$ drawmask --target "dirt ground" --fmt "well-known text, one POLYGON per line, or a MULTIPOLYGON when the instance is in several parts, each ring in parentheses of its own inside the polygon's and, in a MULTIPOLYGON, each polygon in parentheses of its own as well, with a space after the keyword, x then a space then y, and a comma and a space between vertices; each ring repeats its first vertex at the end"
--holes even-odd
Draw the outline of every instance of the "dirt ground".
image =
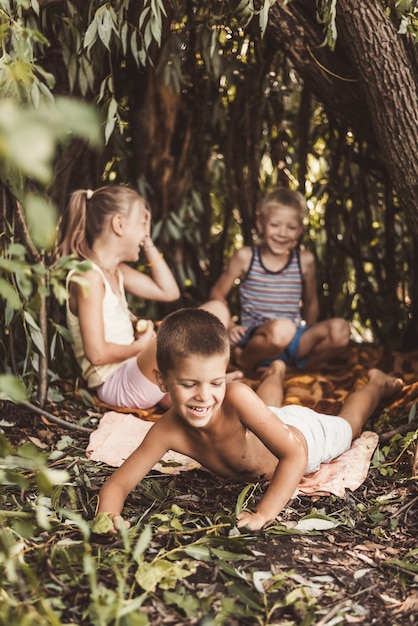
MULTIPOLYGON (((291 529, 296 522, 316 510, 325 515, 337 515, 351 522, 333 528, 301 534, 262 530, 248 543, 254 550, 252 566, 264 570, 268 566, 273 573, 285 572, 297 584, 307 587, 323 608, 322 617, 313 622, 317 626, 354 623, 399 626, 415 624, 418 611, 418 561, 417 557, 418 485, 412 475, 416 442, 401 453, 394 447, 395 460, 391 461, 389 445, 395 430, 399 430, 398 439, 418 427, 413 413, 418 394, 418 354, 386 354, 382 350, 357 346, 351 349, 349 358, 342 362, 304 372, 289 371, 286 378, 285 402, 300 402, 327 413, 336 412, 347 393, 365 380, 368 368, 374 366, 403 377, 406 383, 404 390, 378 411, 367 425, 367 430, 374 430, 380 434, 380 449, 385 450, 394 472, 385 475, 379 468, 371 468, 364 483, 354 492, 347 492, 344 498, 329 496, 299 497, 292 501, 280 517, 280 523, 291 529)), ((96 421, 106 411, 106 407, 87 408, 69 385, 65 385, 65 401, 46 406, 44 415, 6 402, 0 402, 1 419, 14 425, 4 430, 13 447, 30 440, 51 451, 63 435, 70 432, 77 445, 76 454, 82 455, 87 446, 89 433, 76 427, 82 423, 91 428, 91 422, 85 416, 93 416, 96 421), (48 419, 48 413, 67 423, 69 428, 48 419)), ((226 516, 233 513, 242 485, 220 482, 202 470, 193 470, 174 476, 163 476, 157 480, 162 490, 172 494, 173 503, 187 503, 189 515, 204 511, 224 511, 226 516)), ((196 572, 188 581, 190 592, 207 587, 213 589, 223 584, 220 570, 201 562, 196 572)), ((100 463, 92 476, 89 497, 81 496, 80 507, 87 517, 93 516, 92 498, 112 469, 100 463)), ((203 624, 186 617, 181 619, 168 612, 162 618, 161 605, 150 604, 148 618, 151 624, 203 624)), ((150 506, 150 496, 137 488, 126 501, 128 513, 139 515, 150 506)), ((269 624, 298 623, 298 615, 288 615, 284 608, 277 610, 269 624)), ((246 618, 230 618, 227 623, 232 625, 260 623, 246 618)), ((141 414, 143 418, 155 420, 159 417, 159 411, 141 414)), ((256 388, 258 378, 249 376, 244 381, 256 388)), ((168 540, 160 536, 161 546, 168 540)))

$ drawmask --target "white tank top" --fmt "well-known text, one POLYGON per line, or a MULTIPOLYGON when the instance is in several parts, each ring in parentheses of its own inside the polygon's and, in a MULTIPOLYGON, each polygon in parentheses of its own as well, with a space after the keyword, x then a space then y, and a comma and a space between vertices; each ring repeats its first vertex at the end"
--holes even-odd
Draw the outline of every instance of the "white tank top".
MULTIPOLYGON (((99 265, 93 264, 92 268, 98 272, 102 277, 105 288, 102 310, 104 325, 105 341, 125 345, 133 344, 134 338, 134 331, 131 316, 125 294, 122 273, 118 272, 120 296, 114 293, 99 265)), ((67 300, 66 310, 67 324, 74 342, 73 346, 74 352, 81 369, 82 375, 89 387, 96 387, 100 385, 117 369, 126 361, 110 364, 94 366, 87 358, 85 354, 81 336, 79 318, 70 311, 69 300, 67 300)), ((67 275, 66 284, 68 289, 72 276, 78 271, 72 270, 67 275)))

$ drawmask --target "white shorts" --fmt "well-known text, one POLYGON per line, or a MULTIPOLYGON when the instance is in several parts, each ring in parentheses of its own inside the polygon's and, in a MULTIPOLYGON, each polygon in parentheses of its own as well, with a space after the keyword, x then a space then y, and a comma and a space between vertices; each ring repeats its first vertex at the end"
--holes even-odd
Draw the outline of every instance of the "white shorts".
POLYGON ((99 398, 102 402, 107 404, 120 407, 146 409, 159 403, 166 393, 162 392, 156 383, 154 383, 145 376, 138 367, 136 357, 132 357, 111 374, 101 386, 97 387, 96 391, 99 398))
POLYGON ((287 405, 279 408, 273 406, 269 407, 283 422, 296 428, 302 433, 306 440, 308 452, 308 464, 304 474, 311 473, 319 469, 320 463, 329 463, 351 447, 353 434, 350 424, 343 418, 319 413, 309 408, 298 405, 287 405))

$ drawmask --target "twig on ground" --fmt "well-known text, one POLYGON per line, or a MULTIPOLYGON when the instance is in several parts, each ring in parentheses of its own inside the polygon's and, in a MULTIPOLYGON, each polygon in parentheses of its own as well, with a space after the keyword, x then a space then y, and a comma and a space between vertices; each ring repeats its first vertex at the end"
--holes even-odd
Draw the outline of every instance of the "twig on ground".
POLYGON ((89 433, 93 432, 93 429, 82 426, 68 422, 59 418, 52 414, 26 401, 21 403, 21 405, 28 409, 37 413, 45 417, 50 421, 55 423, 65 428, 72 430, 77 430, 89 433))
POLYGON ((414 430, 418 428, 418 420, 414 420, 408 424, 404 424, 393 430, 383 433, 379 437, 379 443, 385 443, 389 441, 394 435, 399 434, 403 434, 414 430))

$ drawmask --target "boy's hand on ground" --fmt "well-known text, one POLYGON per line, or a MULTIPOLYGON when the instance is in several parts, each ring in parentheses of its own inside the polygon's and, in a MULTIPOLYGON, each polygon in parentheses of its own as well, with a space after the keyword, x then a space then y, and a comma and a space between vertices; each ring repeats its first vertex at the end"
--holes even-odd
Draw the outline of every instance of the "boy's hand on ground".
POLYGON ((117 533, 118 529, 125 525, 127 529, 130 527, 130 523, 126 520, 124 520, 120 514, 116 514, 106 513, 100 512, 102 513, 97 513, 92 523, 92 533, 99 535, 104 535, 113 534, 117 533))
POLYGON ((257 512, 253 513, 249 511, 241 511, 237 518, 237 526, 238 528, 246 526, 253 530, 259 530, 263 528, 267 522, 264 516, 257 512))
POLYGON ((121 515, 114 515, 110 517, 113 524, 114 530, 113 532, 117 532, 124 524, 127 529, 131 528, 130 527, 130 523, 129 521, 124 519, 121 515))

